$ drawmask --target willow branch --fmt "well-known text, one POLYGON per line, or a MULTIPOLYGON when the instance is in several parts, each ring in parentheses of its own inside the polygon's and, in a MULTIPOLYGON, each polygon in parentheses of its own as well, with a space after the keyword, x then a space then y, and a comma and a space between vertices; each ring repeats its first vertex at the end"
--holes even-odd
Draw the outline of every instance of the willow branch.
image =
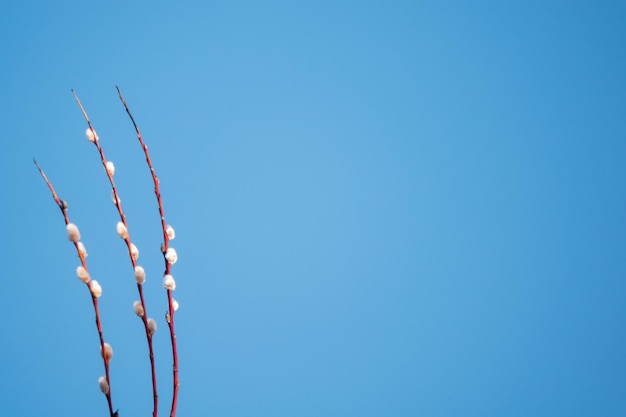
MULTIPOLYGON (((113 410, 109 366, 109 360, 107 357, 105 346, 105 341, 102 328, 98 304, 98 300, 99 294, 95 296, 92 286, 93 281, 89 280, 85 284, 89 290, 93 305, 95 316, 96 325, 99 337, 106 380, 108 389, 105 394, 107 401, 110 415, 113 415, 113 410)), ((53 186, 35 159, 32 159, 39 172, 52 194, 53 198, 63 215, 66 226, 70 224, 69 217, 67 211, 68 206, 66 202, 58 197, 53 186)), ((86 252, 81 242, 77 240, 73 242, 82 265, 88 277, 88 270, 86 262, 86 252)))
MULTIPOLYGON (((127 104, 118 86, 116 87, 119 97, 134 127, 139 142, 145 155, 146 161, 152 177, 154 185, 154 190, 157 201, 163 236, 163 242, 161 249, 164 258, 165 266, 164 276, 171 275, 171 267, 175 260, 172 262, 167 256, 170 238, 168 232, 168 227, 165 218, 158 178, 153 167, 148 148, 144 142, 141 133, 127 104)), ((173 364, 173 395, 170 413, 170 417, 175 417, 176 413, 179 384, 178 373, 178 359, 176 337, 174 324, 175 304, 172 294, 173 289, 167 289, 168 306, 169 308, 166 314, 166 319, 169 328, 172 348, 173 364)))
MULTIPOLYGON (((120 220, 124 227, 125 233, 121 236, 126 244, 134 273, 136 270, 137 264, 136 259, 138 255, 136 249, 132 243, 128 231, 128 227, 125 214, 124 214, 121 203, 111 170, 107 166, 107 161, 103 149, 100 145, 98 137, 88 116, 82 104, 74 90, 72 90, 75 99, 88 125, 88 130, 91 132, 90 139, 96 147, 100 156, 101 161, 111 186, 113 195, 113 199, 119 215, 120 220)), ((140 317, 144 325, 149 352, 152 379, 153 393, 153 417, 157 417, 158 413, 158 398, 155 365, 152 338, 152 333, 149 326, 143 291, 142 283, 137 283, 137 287, 141 305, 143 309, 143 313, 140 317)))

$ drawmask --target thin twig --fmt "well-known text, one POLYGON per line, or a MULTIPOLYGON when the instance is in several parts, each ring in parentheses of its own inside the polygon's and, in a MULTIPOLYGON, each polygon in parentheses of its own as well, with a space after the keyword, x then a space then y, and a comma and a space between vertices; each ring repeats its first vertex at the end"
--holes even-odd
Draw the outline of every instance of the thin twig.
MULTIPOLYGON (((110 415, 113 415, 113 409, 111 392, 111 388, 109 368, 109 361, 106 356, 105 351, 105 340, 103 334, 98 304, 98 297, 94 296, 91 290, 90 281, 85 284, 90 292, 94 310, 102 355, 105 371, 105 375, 108 386, 108 391, 105 395, 107 400, 110 415)), ((46 183, 52 194, 52 196, 62 213, 66 226, 70 223, 69 217, 67 213, 67 203, 58 197, 51 183, 48 179, 44 172, 40 167, 34 158, 33 161, 39 172, 46 183)), ((78 241, 74 242, 73 243, 76 249, 83 268, 88 272, 84 253, 79 249, 78 241)))
MULTIPOLYGON (((120 88, 116 86, 119 97, 134 127, 140 144, 144 152, 147 164, 149 168, 154 184, 154 190, 158 205, 163 235, 163 242, 161 249, 165 263, 165 268, 164 275, 170 274, 171 264, 166 258, 166 254, 169 247, 169 237, 167 232, 167 228, 159 185, 159 181, 152 164, 148 149, 143 140, 139 129, 129 108, 122 95, 120 88)), ((176 337, 174 326, 174 313, 175 313, 172 293, 172 289, 167 289, 167 294, 169 311, 166 315, 166 319, 170 332, 173 360, 173 395, 170 413, 170 417, 175 417, 176 413, 179 384, 178 373, 178 361, 176 337)))
MULTIPOLYGON (((122 237, 126 244, 134 272, 137 263, 133 251, 127 224, 126 218, 122 209, 121 203, 113 177, 112 173, 107 168, 107 161, 92 124, 84 108, 75 91, 72 89, 74 97, 83 115, 94 138, 93 142, 98 150, 102 164, 112 187, 113 197, 121 221, 126 229, 125 236, 122 237)), ((152 378, 153 394, 153 417, 157 417, 158 413, 158 399, 155 364, 154 357, 152 339, 152 335, 149 328, 147 316, 147 310, 145 304, 142 285, 138 283, 137 286, 141 304, 143 308, 144 314, 140 316, 144 325, 149 351, 152 378)))

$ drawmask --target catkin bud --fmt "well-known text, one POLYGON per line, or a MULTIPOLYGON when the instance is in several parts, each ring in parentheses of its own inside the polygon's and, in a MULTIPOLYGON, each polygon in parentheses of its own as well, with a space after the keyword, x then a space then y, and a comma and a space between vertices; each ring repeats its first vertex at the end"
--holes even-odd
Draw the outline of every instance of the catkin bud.
POLYGON ((80 233, 78 227, 74 224, 69 222, 66 226, 68 237, 69 240, 76 243, 80 240, 80 233))
POLYGON ((94 132, 96 131, 91 128, 87 128, 86 131, 86 135, 87 139, 91 142, 94 142, 99 139, 98 135, 94 132))
POLYGON ((119 221, 118 223, 117 221, 116 230, 118 235, 123 239, 127 239, 128 237, 128 232, 126 227, 123 222, 119 221))
POLYGON ((135 244, 131 243, 131 255, 134 260, 137 260, 139 255, 139 251, 135 244))
POLYGON ((82 265, 77 267, 76 272, 79 279, 84 283, 88 283, 90 280, 90 276, 87 270, 86 270, 82 265))
POLYGON ((113 355, 113 351, 111 345, 108 343, 104 343, 104 356, 102 353, 102 346, 100 347, 101 355, 108 361, 110 361, 112 359, 113 355))
POLYGON ((165 288, 169 290, 173 290, 176 288, 176 284, 174 279, 172 275, 168 274, 167 273, 164 277, 163 284, 165 288))
POLYGON ((145 315, 144 309, 140 301, 135 301, 133 304, 133 310, 137 316, 142 317, 145 315))
POLYGON ((152 318, 148 318, 147 321, 149 331, 151 335, 154 335, 156 333, 157 329, 157 325, 156 321, 152 318))
POLYGON ((91 280, 90 283, 90 290, 92 294, 93 297, 98 298, 102 295, 102 289, 99 283, 95 280, 91 280))
POLYGON ((106 395, 109 393, 109 385, 105 377, 104 376, 100 376, 98 380, 99 386, 101 391, 106 395))
POLYGON ((172 265, 176 263, 177 261, 177 253, 175 249, 173 248, 168 248, 166 252, 165 257, 168 263, 172 265))
POLYGON ((113 176, 115 172, 115 167, 112 161, 107 161, 106 163, 106 167, 107 173, 111 176, 113 176))
POLYGON ((137 266, 136 265, 134 274, 135 276, 136 282, 141 285, 145 282, 146 276, 145 271, 142 266, 137 266))
POLYGON ((175 237, 175 232, 174 228, 170 225, 167 225, 166 229, 166 233, 169 240, 173 240, 175 237))
POLYGON ((174 311, 177 311, 179 307, 179 304, 177 300, 173 299, 172 300, 172 306, 174 311))
POLYGON ((118 195, 116 198, 116 192, 112 190, 111 199, 113 203, 113 204, 117 205, 118 203, 121 204, 121 199, 118 195))
POLYGON ((77 242, 78 248, 79 253, 85 258, 89 255, 88 254, 86 250, 85 245, 81 242, 77 242))

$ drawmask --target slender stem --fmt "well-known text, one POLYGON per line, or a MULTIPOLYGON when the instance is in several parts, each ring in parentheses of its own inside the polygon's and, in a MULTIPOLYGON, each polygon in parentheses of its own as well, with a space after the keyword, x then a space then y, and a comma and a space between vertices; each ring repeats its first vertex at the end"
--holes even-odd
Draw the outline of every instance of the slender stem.
MULTIPOLYGON (((161 223, 164 243, 162 244, 161 248, 165 263, 165 268, 164 275, 170 274, 171 266, 166 257, 166 253, 169 247, 169 240, 160 190, 159 181, 152 164, 148 149, 143 140, 142 136, 131 112, 124 99, 120 89, 116 86, 119 97, 134 127, 140 144, 144 152, 147 164, 149 168, 154 184, 154 190, 157 201, 161 223)), ((172 349, 173 363, 173 395, 170 413, 170 417, 175 417, 176 413, 179 384, 178 371, 178 359, 176 337, 174 326, 174 312, 172 290, 167 289, 167 293, 169 310, 166 317, 170 333, 172 349)))
MULTIPOLYGON (((109 366, 109 361, 104 353, 105 351, 105 343, 98 305, 98 298, 92 294, 90 284, 86 283, 87 288, 89 289, 94 309, 97 329, 99 337, 106 379, 109 389, 105 395, 107 400, 110 415, 113 415, 113 410, 109 366)), ((35 159, 33 159, 34 163, 42 177, 46 183, 52 194, 53 198, 62 212, 64 219, 66 225, 70 223, 69 217, 67 213, 67 203, 58 197, 51 183, 48 179, 44 172, 40 167, 35 159)), ((85 256, 79 247, 78 242, 73 242, 82 265, 84 269, 88 272, 85 256)))
MULTIPOLYGON (((93 142, 97 149, 103 166, 112 188, 114 202, 121 220, 127 231, 123 239, 126 244, 133 269, 133 273, 137 265, 136 258, 133 254, 132 245, 126 219, 112 174, 107 168, 106 163, 107 161, 102 147, 100 146, 98 138, 91 122, 82 104, 74 90, 72 90, 75 99, 83 115, 94 138, 93 142)), ((152 335, 149 328, 147 318, 147 310, 145 304, 143 292, 143 285, 137 284, 140 300, 144 313, 141 317, 145 331, 148 345, 152 379, 153 393, 153 417, 157 417, 158 413, 158 397, 155 365, 152 339, 152 335)))

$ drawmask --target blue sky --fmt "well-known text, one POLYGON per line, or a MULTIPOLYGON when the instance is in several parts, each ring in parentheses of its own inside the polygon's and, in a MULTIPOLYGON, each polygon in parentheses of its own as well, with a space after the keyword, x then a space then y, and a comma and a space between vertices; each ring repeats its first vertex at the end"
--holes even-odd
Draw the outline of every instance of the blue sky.
POLYGON ((131 304, 137 297, 129 259, 115 231, 117 216, 95 148, 84 139, 85 124, 69 90, 75 88, 91 117, 108 158, 117 165, 116 179, 132 236, 148 275, 145 287, 149 314, 160 323, 155 342, 162 416, 169 415, 171 365, 162 281, 159 220, 148 169, 113 85, 120 85, 148 144, 162 188, 167 220, 176 228, 179 261, 173 268, 181 308, 176 316, 181 378, 178 416, 626 416, 626 309, 626 195, 626 77, 626 2, 535 1, 517 2, 328 1, 304 2, 3 2, 0 12, 3 93, 0 102, 4 205, 4 320, 0 346, 3 362, 0 402, 5 415, 107 415, 106 401, 96 385, 102 369, 89 295, 74 273, 79 261, 66 237, 62 218, 31 161, 35 156, 69 206, 70 217, 81 228, 91 274, 104 286, 101 307, 105 336, 115 349, 111 366, 113 402, 122 417, 150 415, 151 403, 147 349, 131 304))

